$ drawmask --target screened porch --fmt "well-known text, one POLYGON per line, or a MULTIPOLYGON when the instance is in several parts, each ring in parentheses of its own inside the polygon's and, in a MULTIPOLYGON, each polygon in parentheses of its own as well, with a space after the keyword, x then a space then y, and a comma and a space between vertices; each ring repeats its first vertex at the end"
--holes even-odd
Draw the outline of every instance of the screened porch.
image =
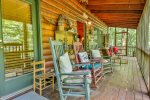
POLYGON ((150 0, 0 0, 0 100, 43 100, 149 100, 150 84, 149 75, 150 59, 149 55, 150 45, 150 0))

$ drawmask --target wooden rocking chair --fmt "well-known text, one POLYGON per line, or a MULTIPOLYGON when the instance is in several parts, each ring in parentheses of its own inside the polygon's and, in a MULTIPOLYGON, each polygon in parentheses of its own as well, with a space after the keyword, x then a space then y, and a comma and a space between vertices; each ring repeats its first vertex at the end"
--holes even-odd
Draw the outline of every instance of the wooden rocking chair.
MULTIPOLYGON (((119 61, 119 65, 121 65, 121 57, 119 57, 119 56, 114 54, 110 55, 110 53, 109 49, 105 48, 104 48, 100 50, 103 56, 105 56, 107 58, 111 58, 113 65, 117 65, 115 64, 118 59, 119 61)), ((112 53, 113 53, 113 52, 112 51, 112 53)))
POLYGON ((86 100, 90 100, 90 92, 91 76, 90 71, 86 70, 87 71, 72 71, 72 66, 73 67, 83 66, 83 64, 73 65, 71 66, 70 60, 67 53, 64 54, 64 47, 62 42, 58 41, 52 41, 50 37, 50 45, 53 58, 54 68, 55 69, 55 73, 57 80, 58 87, 60 98, 60 100, 66 100, 67 96, 85 96, 85 98, 86 100), (84 90, 81 92, 73 91, 75 90, 79 90, 77 89, 82 90, 80 89, 84 90), (70 71, 67 70, 71 69, 70 71))
POLYGON ((106 56, 102 55, 99 48, 98 49, 98 44, 95 42, 89 42, 89 46, 90 54, 91 59, 94 59, 99 61, 102 65, 102 71, 104 76, 106 73, 113 72, 112 64, 111 59, 111 57, 110 56, 106 56))
POLYGON ((87 69, 88 68, 91 72, 92 73, 93 85, 94 88, 97 88, 96 84, 102 79, 102 66, 100 62, 96 60, 92 59, 89 60, 89 62, 82 62, 80 56, 79 58, 80 52, 83 53, 84 52, 82 43, 78 42, 74 42, 73 45, 73 47, 75 55, 75 63, 77 64, 81 64, 85 63, 90 65, 84 66, 83 65, 81 69, 87 69))

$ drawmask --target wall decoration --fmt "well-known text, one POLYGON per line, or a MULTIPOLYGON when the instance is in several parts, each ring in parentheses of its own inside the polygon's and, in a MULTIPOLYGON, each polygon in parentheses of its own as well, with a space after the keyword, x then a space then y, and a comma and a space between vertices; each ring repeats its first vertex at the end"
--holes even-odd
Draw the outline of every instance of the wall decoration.
POLYGON ((58 18, 58 29, 57 27, 58 31, 69 31, 75 33, 78 31, 73 27, 73 23, 67 16, 60 14, 58 18))
POLYGON ((65 50, 67 51, 71 49, 72 45, 73 42, 77 40, 77 31, 75 27, 76 25, 76 23, 69 19, 67 16, 60 14, 58 18, 57 27, 57 29, 55 31, 55 40, 58 40, 63 42, 64 44, 65 50))

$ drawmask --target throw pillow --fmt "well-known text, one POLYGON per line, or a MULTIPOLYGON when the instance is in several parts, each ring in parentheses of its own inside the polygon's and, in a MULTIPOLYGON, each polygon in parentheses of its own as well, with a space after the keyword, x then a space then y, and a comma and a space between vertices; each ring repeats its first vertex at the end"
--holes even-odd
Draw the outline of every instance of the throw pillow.
POLYGON ((101 56, 100 51, 98 50, 92 50, 92 57, 95 58, 100 58, 101 56))
MULTIPOLYGON (((59 60, 60 70, 61 73, 68 73, 72 72, 72 65, 70 61, 68 53, 63 54, 65 55, 60 56, 59 60)), ((63 79, 68 76, 63 76, 61 78, 63 79)))
POLYGON ((90 61, 88 57, 88 56, 87 52, 82 52, 78 53, 79 55, 79 56, 81 63, 85 63, 90 61))

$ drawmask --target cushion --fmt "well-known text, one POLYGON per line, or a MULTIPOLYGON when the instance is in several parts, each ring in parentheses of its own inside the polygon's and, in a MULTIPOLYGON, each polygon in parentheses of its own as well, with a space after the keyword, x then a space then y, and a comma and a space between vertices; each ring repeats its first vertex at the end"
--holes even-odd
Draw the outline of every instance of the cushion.
MULTIPOLYGON (((83 75, 78 75, 80 76, 69 76, 63 79, 63 82, 66 83, 84 83, 84 80, 83 75)), ((89 76, 88 74, 87 76, 86 79, 87 77, 87 82, 90 84, 92 82, 91 75, 91 71, 89 70, 80 70, 78 71, 74 71, 77 72, 90 72, 89 76)))
MULTIPOLYGON (((87 69, 88 66, 88 69, 92 69, 92 64, 88 64, 90 65, 86 65, 81 68, 87 69)), ((95 69, 97 69, 101 67, 101 64, 99 63, 95 63, 94 66, 95 69)))
MULTIPOLYGON (((68 53, 63 54, 65 55, 60 56, 59 60, 60 70, 61 73, 68 73, 72 72, 72 65, 69 58, 68 53)), ((68 76, 63 76, 61 77, 62 79, 66 77, 68 76)))
POLYGON ((111 56, 113 55, 113 54, 111 49, 108 49, 110 57, 111 56))
POLYGON ((89 60, 87 52, 79 52, 81 53, 77 53, 79 54, 80 62, 83 63, 90 62, 90 60, 89 60))
POLYGON ((113 52, 116 54, 118 52, 118 48, 117 47, 113 47, 113 52))
POLYGON ((95 58, 100 58, 101 56, 100 51, 98 50, 92 50, 92 57, 95 58))

